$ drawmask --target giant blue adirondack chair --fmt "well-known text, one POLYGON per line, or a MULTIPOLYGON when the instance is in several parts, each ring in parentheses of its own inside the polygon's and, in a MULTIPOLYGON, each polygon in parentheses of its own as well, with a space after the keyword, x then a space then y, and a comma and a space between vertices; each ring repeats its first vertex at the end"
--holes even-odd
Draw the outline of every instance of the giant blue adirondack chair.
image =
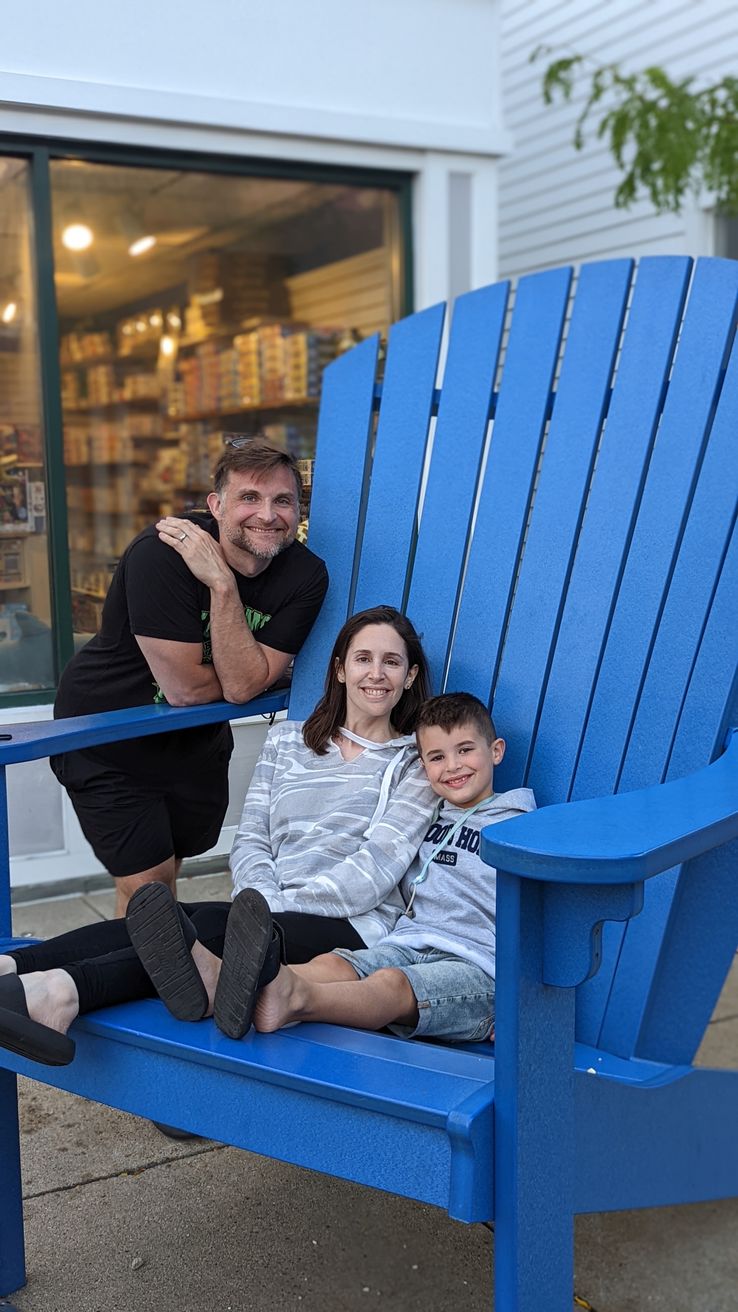
MULTIPOLYGON (((322 399, 310 542, 329 561, 332 583, 321 617, 296 666, 289 713, 301 718, 315 702, 333 635, 350 611, 384 601, 406 609, 424 636, 436 688, 468 689, 491 701, 508 746, 499 786, 531 784, 543 809, 486 831, 483 856, 498 869, 498 1042, 462 1050, 314 1024, 231 1042, 212 1026, 177 1023, 156 1000, 123 1006, 77 1021, 75 1063, 57 1072, 1 1055, 0 1294, 24 1280, 14 1070, 106 1103, 252 1150, 441 1206, 463 1221, 495 1219, 497 1312, 570 1312, 574 1213, 716 1198, 738 1193, 738 1073, 693 1068, 691 1064, 738 943, 738 749, 736 692, 738 580, 738 354, 733 348, 738 302, 738 264, 665 258, 584 266, 572 294, 572 272, 559 269, 519 280, 511 314, 507 285, 484 288, 455 302, 441 385, 437 384, 444 309, 431 308, 393 327, 381 383, 377 380, 378 342, 368 340, 329 368, 322 399)), ((157 708, 10 730, 0 758, 5 765, 70 746, 234 715, 233 706, 173 710, 157 708)), ((285 704, 273 694, 246 711, 285 704)), ((1 911, 8 934, 7 887, 1 911)))

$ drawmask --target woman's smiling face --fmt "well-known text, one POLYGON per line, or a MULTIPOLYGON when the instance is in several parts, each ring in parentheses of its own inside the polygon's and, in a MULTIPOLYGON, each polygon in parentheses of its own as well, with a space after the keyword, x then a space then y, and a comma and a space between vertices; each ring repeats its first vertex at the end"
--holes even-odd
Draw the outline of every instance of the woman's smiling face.
POLYGON ((389 726, 392 711, 399 701, 406 687, 411 685, 417 673, 417 665, 409 669, 407 651, 404 641, 390 624, 370 624, 359 630, 350 643, 344 664, 337 667, 337 679, 345 684, 347 705, 346 718, 348 728, 352 720, 364 721, 384 718, 389 726))

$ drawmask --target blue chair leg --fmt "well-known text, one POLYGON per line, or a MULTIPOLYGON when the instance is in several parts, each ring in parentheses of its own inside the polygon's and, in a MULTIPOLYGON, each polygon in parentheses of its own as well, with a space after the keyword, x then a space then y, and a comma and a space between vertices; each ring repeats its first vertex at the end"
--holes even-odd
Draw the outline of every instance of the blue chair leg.
POLYGON ((0 1298, 23 1286, 26 1282, 23 1222, 17 1094, 17 1079, 14 1073, 0 1069, 0 1200, 0 1298))
POLYGON ((495 1312, 571 1312, 573 1297, 573 1093, 574 990, 543 985, 543 922, 541 886, 498 872, 497 893, 497 974, 495 1066, 495 1312))

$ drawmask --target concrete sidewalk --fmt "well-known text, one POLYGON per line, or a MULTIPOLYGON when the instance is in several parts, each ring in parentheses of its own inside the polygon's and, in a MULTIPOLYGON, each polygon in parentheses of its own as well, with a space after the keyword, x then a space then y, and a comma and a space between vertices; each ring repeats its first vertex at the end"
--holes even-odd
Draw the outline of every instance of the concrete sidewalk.
MULTIPOLYGON (((28 1286, 6 1300, 20 1312, 245 1312, 357 1312, 379 1306, 403 1312, 487 1312, 492 1302, 493 1235, 483 1226, 466 1227, 429 1208, 205 1141, 170 1142, 145 1121, 21 1080, 21 1114, 27 1246, 28 1286)), ((733 1312, 738 1308, 738 1199, 714 1204, 578 1218, 576 1233, 577 1294, 599 1312, 733 1312)), ((113 894, 106 892, 31 903, 14 908, 14 932, 45 937, 112 914, 113 894)), ((738 1067, 738 967, 734 966, 699 1055, 702 1064, 738 1067)), ((180 895, 184 900, 227 897, 226 876, 181 880, 180 895)))

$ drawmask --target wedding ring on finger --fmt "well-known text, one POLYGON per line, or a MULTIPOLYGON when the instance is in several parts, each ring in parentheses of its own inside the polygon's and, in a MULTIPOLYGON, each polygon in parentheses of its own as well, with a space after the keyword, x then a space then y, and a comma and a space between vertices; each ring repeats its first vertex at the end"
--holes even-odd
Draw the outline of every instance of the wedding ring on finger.
POLYGON ((187 539, 188 535, 185 531, 182 531, 179 536, 179 540, 183 542, 187 539))

